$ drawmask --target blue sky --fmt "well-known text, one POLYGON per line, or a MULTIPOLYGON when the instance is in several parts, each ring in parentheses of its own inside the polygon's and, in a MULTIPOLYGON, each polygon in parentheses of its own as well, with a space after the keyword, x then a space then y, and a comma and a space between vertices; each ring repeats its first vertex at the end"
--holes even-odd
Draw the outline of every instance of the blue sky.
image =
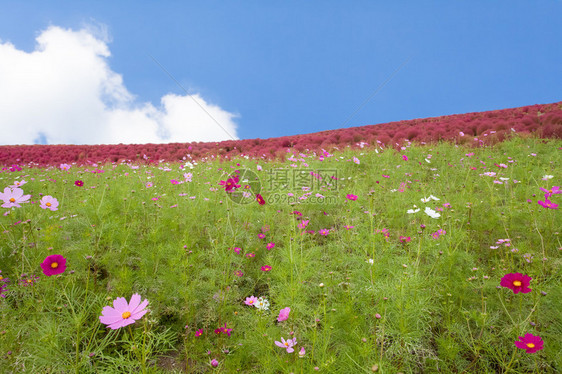
MULTIPOLYGON (((87 30, 104 42, 111 54, 103 59, 111 71, 122 78, 121 88, 131 95, 126 104, 128 113, 148 104, 152 105, 146 118, 170 117, 169 121, 190 122, 189 114, 171 116, 172 108, 188 108, 188 100, 179 100, 185 94, 149 56, 156 58, 190 93, 195 95, 215 118, 239 138, 267 138, 408 119, 505 108, 562 101, 562 1, 402 1, 384 2, 366 1, 346 2, 334 1, 236 2, 205 1, 197 2, 170 1, 162 3, 138 1, 13 2, 2 5, 0 13, 0 43, 7 43, 30 58, 37 47, 37 37, 50 26, 72 31, 87 30), (408 61, 379 92, 356 113, 357 109, 404 61, 408 61), (163 109, 162 97, 173 94, 177 100, 163 109)), ((85 143, 77 131, 67 138, 55 134, 57 120, 65 120, 52 109, 45 118, 53 118, 51 127, 27 129, 28 138, 0 140, 1 145, 43 140, 49 143, 85 143)), ((166 119, 141 126, 139 132, 152 128, 162 142, 175 141, 190 134, 166 125, 166 119)), ((204 123, 199 119, 206 131, 217 134, 217 139, 227 136, 214 122, 204 123)), ((7 113, 16 125, 18 121, 35 122, 32 117, 20 118, 15 113, 7 113)), ((117 132, 125 137, 136 129, 128 126, 117 132)), ((67 102, 75 109, 76 105, 62 93, 57 102, 67 102)), ((98 142, 116 142, 122 138, 100 137, 98 142)), ((103 130, 119 125, 119 120, 113 118, 103 130)), ((66 61, 72 61, 74 49, 68 48, 66 61)), ((120 102, 104 103, 113 108, 126 105, 120 102)), ((88 118, 107 118, 98 113, 88 118)), ((72 112, 61 104, 60 111, 72 112)))

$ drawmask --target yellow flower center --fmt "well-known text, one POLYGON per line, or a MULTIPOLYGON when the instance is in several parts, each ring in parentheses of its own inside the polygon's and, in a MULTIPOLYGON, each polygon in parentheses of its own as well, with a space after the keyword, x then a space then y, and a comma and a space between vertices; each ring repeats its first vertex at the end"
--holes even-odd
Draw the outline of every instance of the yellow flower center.
POLYGON ((49 207, 51 206, 51 203, 49 202, 48 201, 45 205, 49 207))
POLYGON ((16 201, 15 198, 13 198, 13 197, 8 200, 12 203, 14 203, 16 201))
POLYGON ((4 277, 0 275, 0 280, 4 279, 2 278, 4 277))
POLYGON ((51 268, 55 269, 58 268, 59 264, 56 262, 54 262, 50 264, 51 268))
POLYGON ((128 319, 131 315, 132 314, 128 311, 127 311, 123 313, 122 314, 122 318, 124 319, 128 319))
POLYGON ((27 283, 32 283, 32 281, 33 280, 29 279, 28 278, 27 283))
POLYGON ((289 346, 289 343, 287 342, 284 343, 285 346, 289 346))
POLYGON ((513 284, 515 287, 520 287, 522 285, 521 281, 514 281, 513 284))
POLYGON ((532 343, 528 343, 525 345, 529 348, 533 348, 536 346, 532 343))

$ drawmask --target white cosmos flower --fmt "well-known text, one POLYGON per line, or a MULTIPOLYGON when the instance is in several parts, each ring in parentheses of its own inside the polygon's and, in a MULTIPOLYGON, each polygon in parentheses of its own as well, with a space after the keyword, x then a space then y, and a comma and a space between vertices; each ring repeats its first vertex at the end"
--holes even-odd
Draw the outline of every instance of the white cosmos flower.
POLYGON ((555 176, 551 175, 544 175, 542 179, 543 180, 548 180, 553 178, 555 176))
POLYGON ((413 214, 418 212, 421 210, 415 205, 414 204, 414 208, 418 208, 416 209, 409 209, 407 212, 407 214, 413 214))
POLYGON ((425 209, 425 213, 432 218, 434 218, 435 219, 440 217, 441 215, 434 210, 429 207, 426 207, 425 209))
POLYGON ((260 297, 257 302, 253 305, 260 310, 268 310, 270 305, 268 300, 262 297, 260 297))
POLYGON ((422 198, 421 201, 425 203, 429 202, 431 200, 439 201, 440 199, 432 195, 430 195, 430 196, 426 198, 422 198))

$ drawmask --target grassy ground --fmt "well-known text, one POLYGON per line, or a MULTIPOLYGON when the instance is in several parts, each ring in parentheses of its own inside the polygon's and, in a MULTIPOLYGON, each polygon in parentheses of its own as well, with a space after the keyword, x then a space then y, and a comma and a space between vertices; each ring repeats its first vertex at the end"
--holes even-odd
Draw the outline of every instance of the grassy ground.
MULTIPOLYGON (((544 208, 536 202, 544 199, 543 189, 562 185, 561 142, 515 138, 490 148, 465 148, 446 143, 429 147, 409 146, 402 150, 350 150, 323 157, 297 154, 285 163, 246 159, 206 162, 181 170, 178 164, 133 168, 126 164, 91 167, 32 169, 0 174, 0 191, 18 180, 28 182, 21 187, 34 203, 23 203, 21 208, 0 208, 0 271, 9 282, 0 303, 0 372, 51 373, 206 372, 239 373, 360 373, 364 372, 403 373, 545 373, 562 371, 561 210, 544 208), (129 299, 136 292, 149 301, 147 314, 132 325, 113 330, 100 323, 101 310, 119 296, 129 299), (236 203, 219 183, 237 170, 248 169, 258 175, 266 205, 236 203), (509 273, 529 274, 532 292, 522 294, 500 286, 501 277, 509 273), (67 259, 67 269, 59 276, 45 276, 40 266, 45 257, 58 253, 67 259), (544 340, 544 349, 528 354, 513 343, 528 332, 544 340), (60 203, 57 212, 39 208, 40 194, 54 196, 60 203), (243 303, 249 296, 264 297, 270 304, 267 311, 243 303), (294 337, 297 343, 292 354, 274 343, 294 337), (279 310, 290 307, 289 319, 278 322, 279 310), (173 185, 172 179, 182 182, 189 171, 193 181, 173 185), (428 206, 441 216, 433 218, 424 211, 428 206), (321 180, 310 174, 311 170, 324 176, 321 180)), ((555 203, 562 203, 561 194, 549 198, 555 203)), ((257 193, 257 183, 248 192, 257 193)))

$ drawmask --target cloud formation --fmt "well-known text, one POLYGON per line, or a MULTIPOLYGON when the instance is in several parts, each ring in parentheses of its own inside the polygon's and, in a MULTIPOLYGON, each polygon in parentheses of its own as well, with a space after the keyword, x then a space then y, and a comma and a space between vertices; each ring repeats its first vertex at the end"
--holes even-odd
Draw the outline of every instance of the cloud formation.
POLYGON ((235 115, 207 102, 198 93, 191 96, 167 94, 161 98, 160 108, 150 103, 139 103, 124 85, 122 77, 110 68, 107 60, 110 55, 106 37, 89 29, 75 31, 53 26, 38 34, 35 50, 29 53, 18 49, 11 43, 0 41, 0 144, 75 144, 158 143, 201 141, 215 141, 231 139, 227 132, 237 138, 235 115))

